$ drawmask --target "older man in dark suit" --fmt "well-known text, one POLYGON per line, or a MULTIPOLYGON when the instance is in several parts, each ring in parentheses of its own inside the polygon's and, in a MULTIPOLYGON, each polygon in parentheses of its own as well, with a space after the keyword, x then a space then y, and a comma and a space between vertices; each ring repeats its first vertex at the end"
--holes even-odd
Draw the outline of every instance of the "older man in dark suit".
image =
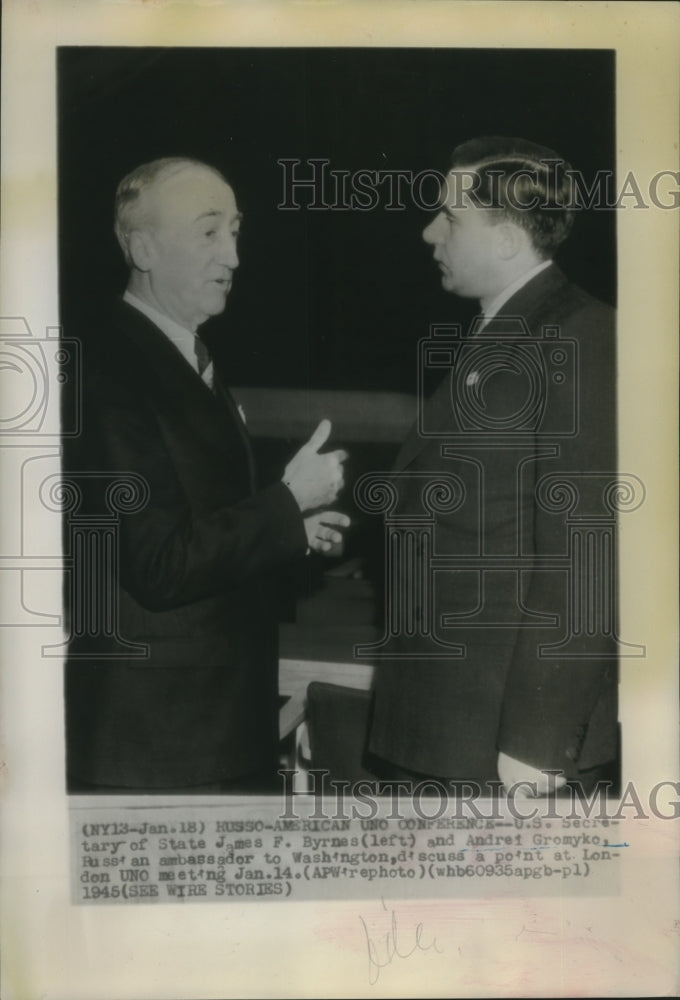
POLYGON ((217 170, 194 160, 169 158, 140 166, 120 183, 116 199, 116 233, 130 269, 127 291, 85 346, 85 435, 81 443, 80 468, 95 474, 130 473, 148 489, 148 504, 120 519, 119 585, 113 594, 122 637, 147 649, 147 656, 122 658, 120 649, 101 647, 101 655, 91 657, 81 635, 72 637, 66 675, 68 774, 71 790, 155 791, 264 789, 272 787, 277 759, 277 626, 270 577, 279 566, 311 549, 327 553, 341 538, 337 528, 349 522, 345 515, 321 509, 333 501, 342 485, 343 452, 318 453, 331 431, 326 420, 287 466, 282 481, 258 491, 247 430, 225 382, 196 331, 203 322, 223 311, 238 261, 237 240, 241 217, 232 189, 217 170))
MULTIPOLYGON (((544 768, 563 772, 556 784, 591 773, 617 756, 614 536, 601 496, 616 473, 614 311, 568 282, 552 259, 573 224, 568 166, 553 151, 521 139, 491 137, 469 141, 456 149, 438 213, 424 232, 448 292, 480 300, 481 314, 468 335, 445 347, 452 370, 426 404, 395 465, 400 515, 423 513, 423 477, 447 476, 461 491, 457 502, 436 511, 433 548, 429 555, 441 560, 431 579, 433 592, 415 610, 419 620, 391 644, 392 654, 378 664, 370 749, 384 764, 383 775, 513 782, 531 781, 540 793, 550 787, 544 768)), ((412 568, 406 590, 422 585, 412 568)))

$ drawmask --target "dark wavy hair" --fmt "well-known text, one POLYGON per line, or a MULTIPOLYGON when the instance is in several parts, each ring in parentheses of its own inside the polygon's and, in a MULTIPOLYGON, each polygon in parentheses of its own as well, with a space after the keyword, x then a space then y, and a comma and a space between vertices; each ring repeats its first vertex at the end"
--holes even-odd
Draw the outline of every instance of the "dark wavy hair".
POLYGON ((457 146, 452 153, 451 169, 470 174, 471 185, 467 193, 474 203, 497 213, 497 221, 510 220, 529 233, 535 251, 543 258, 550 258, 569 234, 573 223, 573 211, 570 207, 571 195, 571 165, 551 149, 517 137, 488 136, 472 139, 457 146))

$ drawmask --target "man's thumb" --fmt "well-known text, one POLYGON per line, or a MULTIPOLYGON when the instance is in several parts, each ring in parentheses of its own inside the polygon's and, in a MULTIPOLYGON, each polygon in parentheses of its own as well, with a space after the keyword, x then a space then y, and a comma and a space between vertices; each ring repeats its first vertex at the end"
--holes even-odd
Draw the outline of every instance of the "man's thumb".
POLYGON ((308 446, 311 450, 316 451, 327 441, 330 435, 332 427, 330 420, 323 418, 320 422, 310 438, 308 442, 308 446))

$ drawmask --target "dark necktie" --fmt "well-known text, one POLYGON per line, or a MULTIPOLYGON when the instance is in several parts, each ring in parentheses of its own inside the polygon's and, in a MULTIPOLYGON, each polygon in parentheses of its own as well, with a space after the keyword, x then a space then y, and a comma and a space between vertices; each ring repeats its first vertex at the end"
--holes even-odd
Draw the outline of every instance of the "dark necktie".
POLYGON ((194 349, 197 360, 199 377, 200 375, 202 377, 205 370, 210 363, 211 359, 207 348, 204 343, 198 335, 194 335, 194 349))

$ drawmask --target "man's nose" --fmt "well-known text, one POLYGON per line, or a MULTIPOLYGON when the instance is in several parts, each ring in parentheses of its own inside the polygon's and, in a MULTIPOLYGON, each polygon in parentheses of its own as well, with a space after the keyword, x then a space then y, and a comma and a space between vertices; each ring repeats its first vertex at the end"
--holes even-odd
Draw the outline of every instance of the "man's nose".
POLYGON ((218 251, 220 263, 232 270, 239 266, 239 260, 237 246, 237 238, 232 234, 228 234, 221 242, 218 251))
POLYGON ((423 231, 422 236, 426 243, 433 245, 439 242, 439 239, 441 216, 440 212, 428 225, 423 231))

